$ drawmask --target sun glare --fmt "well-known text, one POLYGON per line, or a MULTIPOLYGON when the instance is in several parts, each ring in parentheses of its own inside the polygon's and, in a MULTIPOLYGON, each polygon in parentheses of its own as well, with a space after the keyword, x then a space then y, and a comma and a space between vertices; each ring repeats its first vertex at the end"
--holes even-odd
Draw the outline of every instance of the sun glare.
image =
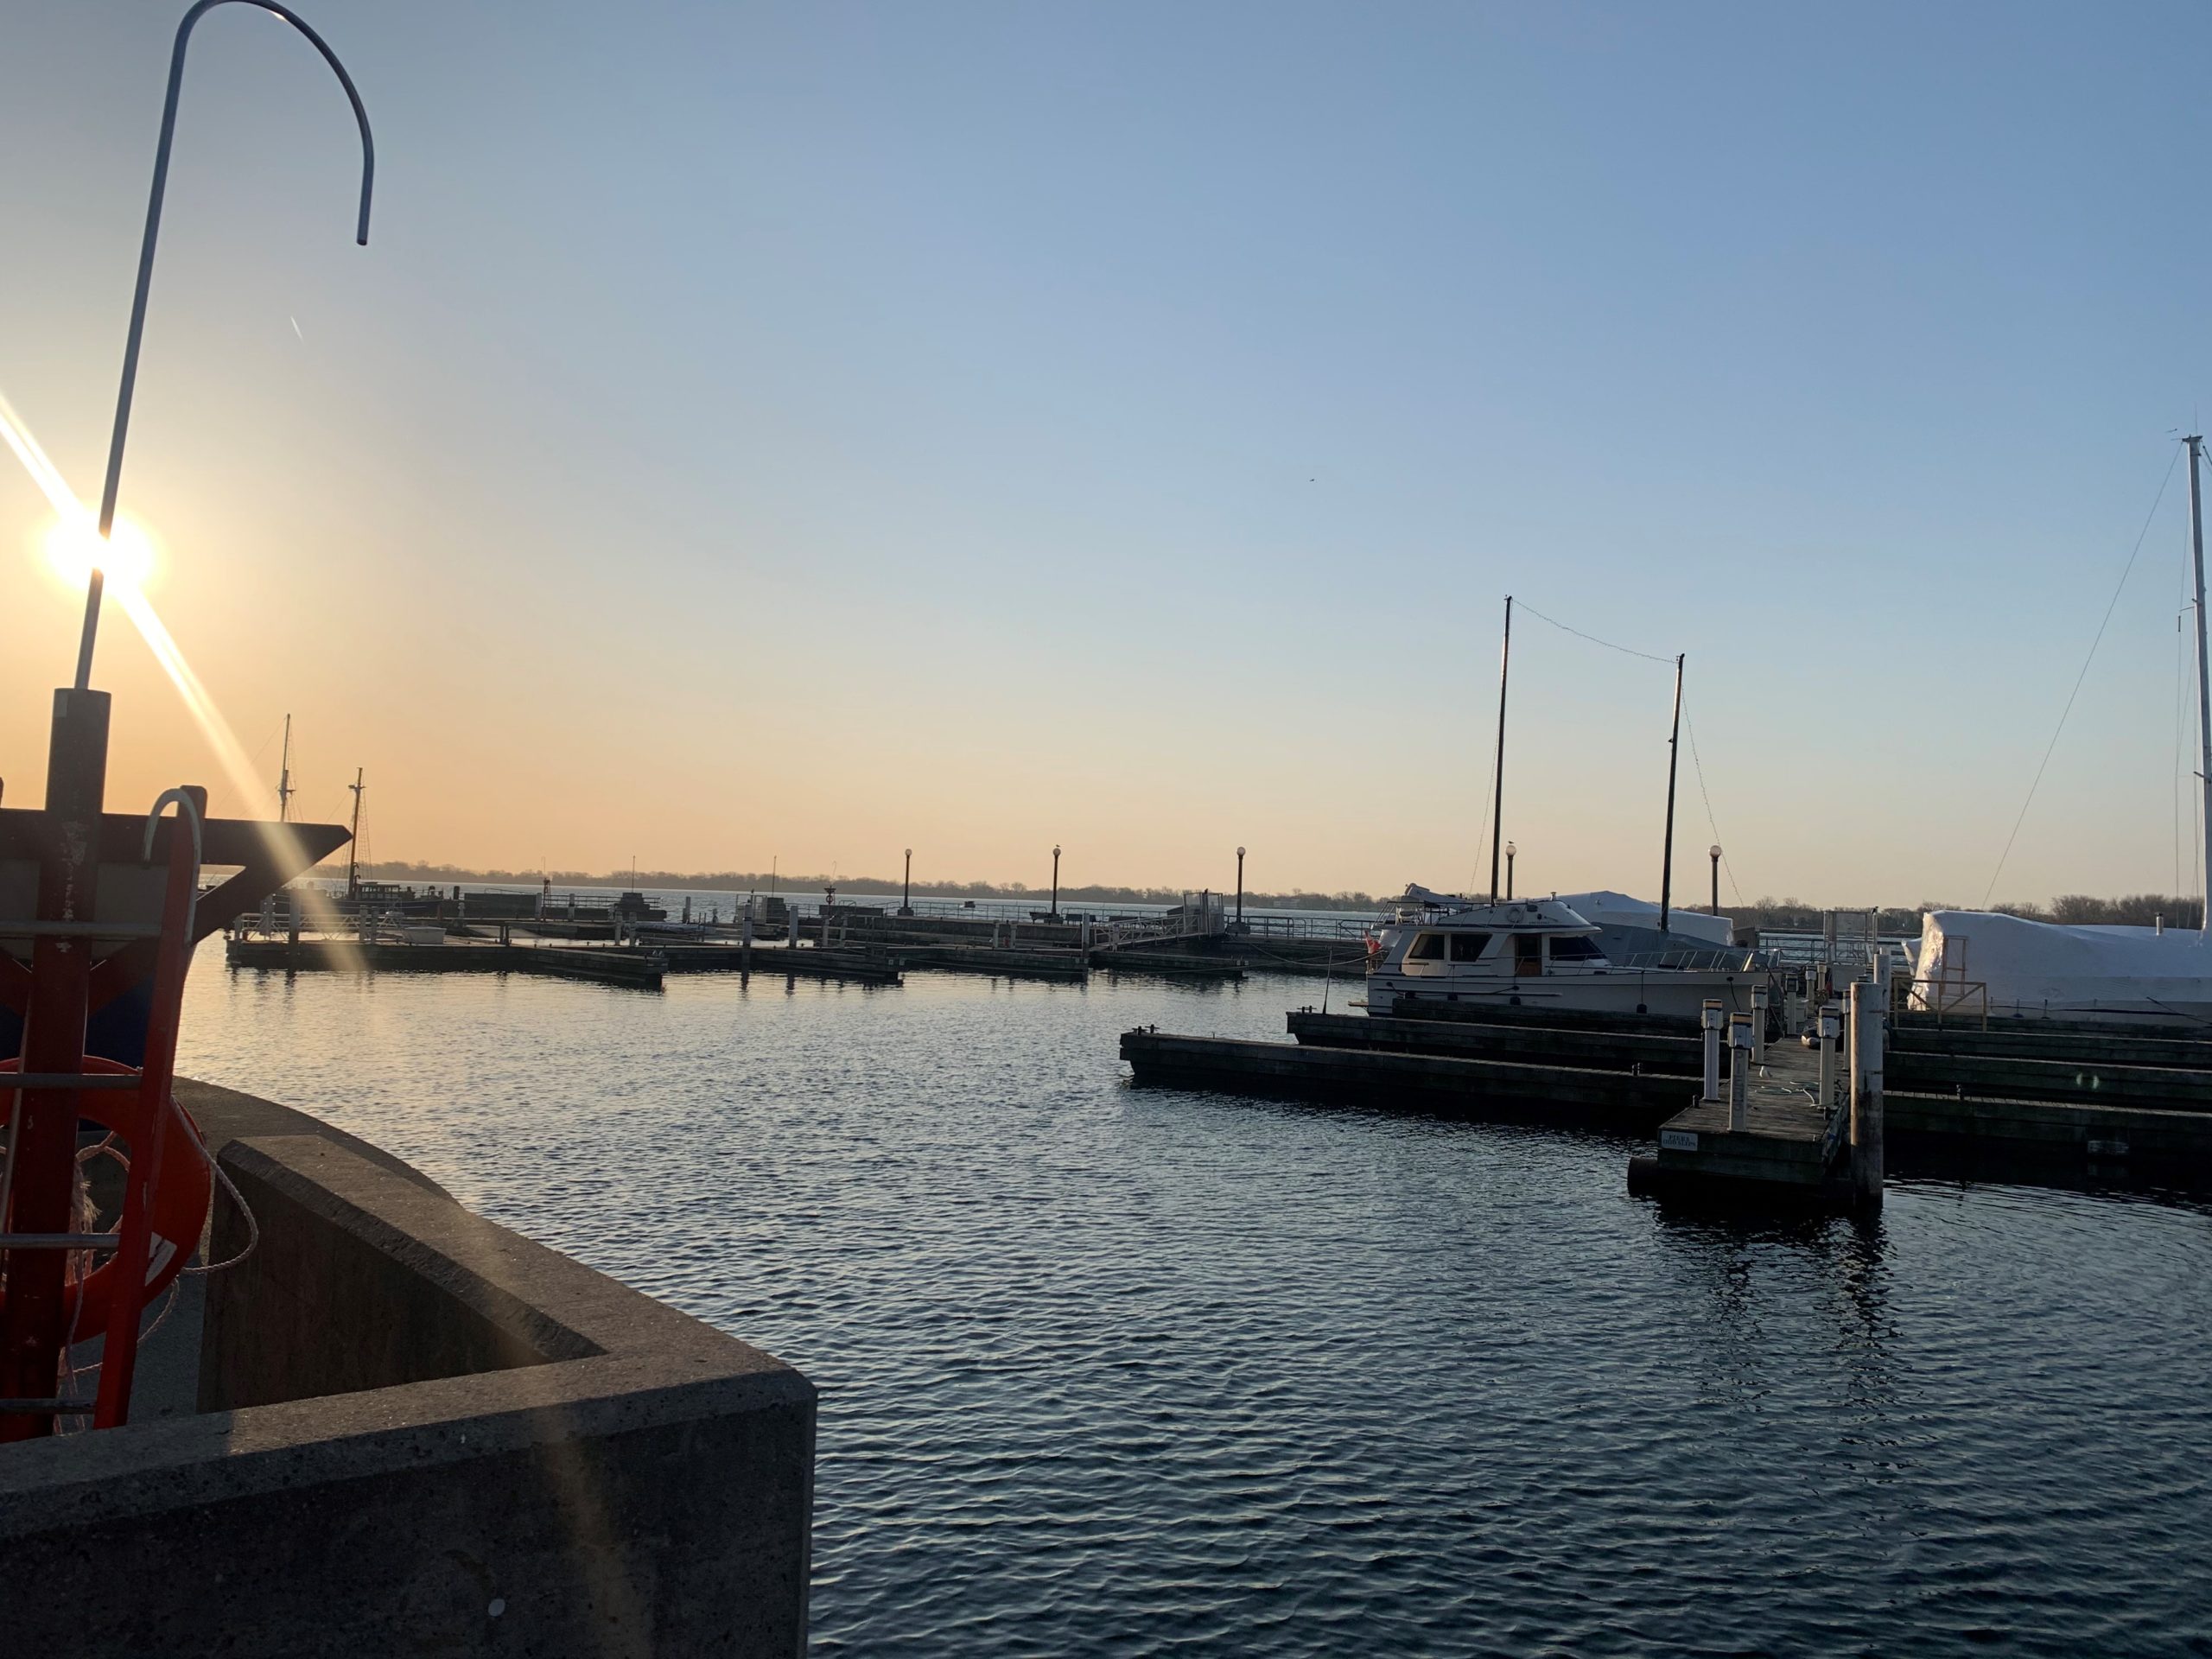
POLYGON ((70 513, 58 516, 44 533, 43 548, 51 570, 74 590, 82 591, 95 564, 102 569, 110 591, 137 591, 144 587, 155 566, 154 545, 143 526, 126 517, 118 517, 111 537, 104 543, 90 514, 70 513))

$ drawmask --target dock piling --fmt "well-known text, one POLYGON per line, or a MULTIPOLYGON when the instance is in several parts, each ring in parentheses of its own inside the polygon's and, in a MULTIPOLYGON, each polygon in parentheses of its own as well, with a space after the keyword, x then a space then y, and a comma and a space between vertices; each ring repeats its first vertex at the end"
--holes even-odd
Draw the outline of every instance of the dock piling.
POLYGON ((1755 1064, 1764 1065, 1766 1057, 1766 1037, 1770 1003, 1770 993, 1765 987, 1758 987, 1751 992, 1752 1041, 1752 1058, 1755 1064))
POLYGON ((1720 1050, 1725 1016, 1721 1001, 1713 999, 1705 1001, 1700 1017, 1703 1049, 1703 1080, 1701 1104, 1719 1104, 1722 1098, 1720 1082, 1720 1050))
POLYGON ((1742 1132, 1749 1128, 1749 1091, 1752 1038, 1751 1015, 1738 1012, 1731 1016, 1729 1030, 1731 1060, 1729 1084, 1729 1127, 1731 1133, 1742 1132))
POLYGON ((1852 1065, 1851 1182, 1857 1201, 1870 1208, 1881 1205, 1884 1182, 1883 1090, 1886 985, 1872 981, 1853 982, 1850 988, 1852 1065))
POLYGON ((1815 1033, 1818 1048, 1817 1090, 1823 1115, 1832 1113, 1835 1107, 1836 1048, 1840 1032, 1840 1017, 1831 1005, 1818 1010, 1815 1026, 1815 1033))

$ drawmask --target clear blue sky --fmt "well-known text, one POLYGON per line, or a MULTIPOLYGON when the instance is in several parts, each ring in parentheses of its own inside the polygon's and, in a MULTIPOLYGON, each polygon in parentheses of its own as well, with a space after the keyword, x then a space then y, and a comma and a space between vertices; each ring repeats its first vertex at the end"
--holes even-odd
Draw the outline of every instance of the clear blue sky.
MULTIPOLYGON (((305 3, 368 99, 380 146, 377 228, 365 253, 351 246, 352 125, 319 63, 275 21, 219 9, 196 39, 125 497, 168 543, 157 602, 251 747, 293 709, 314 811, 339 813, 353 765, 371 767, 377 853, 490 863, 895 869, 1041 878, 1058 839, 1072 879, 1225 885, 1241 841, 1262 887, 1459 885, 1479 866, 1501 596, 1647 652, 1690 653, 1689 704, 1718 826, 1746 896, 1977 901, 2171 453, 2211 385, 2206 12, 2187 6, 762 5, 305 3)), ((0 24, 0 388, 87 493, 101 460, 169 32, 181 5, 19 0, 0 24)), ((2183 479, 2176 474, 1997 896, 2171 887, 2183 479)), ((1668 677, 1529 621, 1520 633, 1506 817, 1529 887, 1655 888, 1668 677)), ((67 596, 38 592, 29 556, 5 566, 0 724, 11 786, 35 784, 43 694, 67 670, 67 596)), ((127 639, 106 665, 126 704, 118 781, 140 792, 196 766, 127 639)), ((1685 765, 1680 884, 1701 893, 1707 817, 1685 765)), ((43 505, 0 474, 0 550, 35 531, 43 505)))

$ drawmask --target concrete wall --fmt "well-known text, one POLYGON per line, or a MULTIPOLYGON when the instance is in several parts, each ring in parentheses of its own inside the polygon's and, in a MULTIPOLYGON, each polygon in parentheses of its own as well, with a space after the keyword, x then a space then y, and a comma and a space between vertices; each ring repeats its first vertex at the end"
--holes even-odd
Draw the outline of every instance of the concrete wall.
MULTIPOLYGON (((247 1262, 208 1281, 198 1413, 0 1450, 0 1650, 27 1655, 795 1654, 804 1649, 815 1417, 813 1387, 783 1363, 467 1211, 418 1178, 321 1135, 274 1135, 232 1141, 220 1156, 263 1230, 247 1262)), ((243 1217, 220 1199, 213 1249, 220 1260, 243 1238, 243 1217)))

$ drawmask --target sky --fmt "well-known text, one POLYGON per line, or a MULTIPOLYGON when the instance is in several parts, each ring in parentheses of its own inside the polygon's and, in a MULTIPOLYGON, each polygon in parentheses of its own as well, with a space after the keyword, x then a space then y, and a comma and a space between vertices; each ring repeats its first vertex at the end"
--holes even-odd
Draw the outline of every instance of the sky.
MULTIPOLYGON (((2212 16, 2192 6, 1080 3, 532 4, 302 0, 362 90, 378 149, 371 244, 353 243, 359 143, 340 89, 304 41, 247 5, 219 7, 194 34, 121 498, 161 548, 148 594, 264 782, 237 785, 125 618, 110 608, 94 682, 116 694, 111 808, 203 781, 219 811, 270 814, 286 713, 301 815, 342 822, 355 766, 367 774, 367 851, 484 868, 784 869, 972 879, 1089 881, 1226 888, 1240 843, 1258 890, 1484 883, 1502 608, 1517 596, 1503 820, 1524 891, 1658 888, 1674 654, 1687 655, 1675 896, 1702 896, 1709 841, 1728 849, 1724 899, 1964 903, 2198 886, 2186 639, 2187 468, 2172 461, 2212 390, 2212 121, 2198 86, 2212 16), (2005 843, 2139 534, 2141 545, 2010 854, 2005 843)), ((176 3, 12 0, 0 34, 0 393, 87 499, 103 467, 176 3)), ((80 602, 42 559, 47 501, 0 451, 0 772, 10 805, 40 798, 51 689, 70 677, 80 602)))

